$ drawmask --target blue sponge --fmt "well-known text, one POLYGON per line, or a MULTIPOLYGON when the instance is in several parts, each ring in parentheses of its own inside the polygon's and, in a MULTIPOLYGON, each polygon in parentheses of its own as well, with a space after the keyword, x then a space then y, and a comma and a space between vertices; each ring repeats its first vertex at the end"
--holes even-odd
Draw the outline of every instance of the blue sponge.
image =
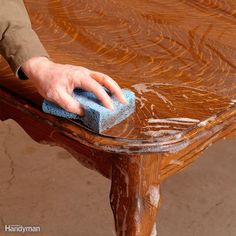
POLYGON ((47 100, 43 100, 42 108, 44 112, 65 118, 76 119, 80 120, 85 125, 89 128, 99 133, 119 123, 125 119, 135 111, 135 94, 131 91, 127 89, 121 89, 127 101, 125 105, 119 102, 114 96, 110 94, 108 90, 104 89, 110 96, 112 100, 114 108, 113 112, 103 106, 93 93, 81 89, 75 88, 73 95, 78 102, 84 107, 85 113, 83 117, 73 113, 65 111, 65 110, 54 103, 47 100))

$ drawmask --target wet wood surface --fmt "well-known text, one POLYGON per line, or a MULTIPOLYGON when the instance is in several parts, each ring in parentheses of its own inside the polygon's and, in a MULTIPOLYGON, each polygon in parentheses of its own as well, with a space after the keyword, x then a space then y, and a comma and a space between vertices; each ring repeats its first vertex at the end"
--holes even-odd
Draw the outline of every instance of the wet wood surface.
POLYGON ((123 87, 128 88, 135 92, 137 109, 133 115, 121 123, 99 135, 89 130, 77 121, 59 118, 42 113, 41 104, 43 99, 29 81, 21 81, 16 79, 3 59, 0 59, 0 120, 11 118, 15 120, 37 141, 61 146, 69 151, 86 166, 96 170, 112 180, 111 202, 116 224, 117 235, 150 235, 152 230, 158 207, 150 204, 150 196, 152 186, 156 189, 164 179, 182 169, 200 156, 201 152, 217 140, 236 136, 236 1, 225 0, 209 1, 200 0, 192 1, 167 0, 147 1, 100 1, 58 0, 36 1, 25 1, 34 28, 54 61, 64 63, 80 65, 103 72, 111 76, 123 87))

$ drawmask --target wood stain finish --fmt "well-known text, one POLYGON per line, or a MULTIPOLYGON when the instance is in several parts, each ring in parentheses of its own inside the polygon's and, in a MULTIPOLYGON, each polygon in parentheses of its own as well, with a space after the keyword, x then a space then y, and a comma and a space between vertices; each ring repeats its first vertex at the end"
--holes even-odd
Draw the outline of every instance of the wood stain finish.
POLYGON ((20 81, 15 78, 6 64, 2 59, 0 65, 0 120, 11 118, 15 120, 37 141, 51 143, 64 147, 86 166, 96 170, 112 181, 110 200, 114 215, 117 235, 156 235, 153 227, 159 205, 160 195, 159 190, 161 181, 183 168, 199 157, 200 153, 216 140, 236 136, 236 1, 173 0, 141 1, 137 0, 127 1, 109 1, 93 0, 89 1, 67 0, 25 1, 34 28, 54 61, 62 63, 75 64, 106 73, 115 79, 123 87, 128 88, 135 92, 137 99, 137 111, 123 122, 99 135, 89 130, 79 122, 47 115, 41 111, 42 99, 30 81, 20 81))

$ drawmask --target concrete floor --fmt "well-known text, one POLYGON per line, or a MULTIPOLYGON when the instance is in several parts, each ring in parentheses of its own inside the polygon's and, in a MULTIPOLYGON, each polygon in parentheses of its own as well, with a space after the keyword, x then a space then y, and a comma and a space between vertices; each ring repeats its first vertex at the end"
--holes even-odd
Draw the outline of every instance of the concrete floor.
MULTIPOLYGON (((12 120, 0 122, 0 236, 6 235, 10 236, 22 234, 3 233, 3 224, 15 224, 37 226, 41 226, 41 232, 37 234, 23 234, 26 235, 61 236, 109 236, 114 235, 113 228, 113 220, 108 201, 110 182, 98 174, 83 167, 68 153, 60 148, 36 143, 12 120)), ((163 199, 158 222, 159 236, 236 236, 236 139, 219 142, 206 151, 201 159, 197 160, 192 166, 169 178, 162 186, 163 199)))

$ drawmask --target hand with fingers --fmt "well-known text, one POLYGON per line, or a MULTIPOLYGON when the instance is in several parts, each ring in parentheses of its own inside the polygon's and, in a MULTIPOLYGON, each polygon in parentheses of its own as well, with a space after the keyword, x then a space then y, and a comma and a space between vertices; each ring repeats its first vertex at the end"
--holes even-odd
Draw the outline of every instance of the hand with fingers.
POLYGON ((73 90, 76 88, 81 88, 88 91, 94 93, 104 106, 110 110, 114 110, 114 108, 110 97, 105 91, 102 86, 106 87, 113 94, 114 94, 119 101, 124 104, 126 103, 126 100, 119 85, 111 78, 107 75, 100 72, 93 71, 83 67, 63 64, 54 63, 45 57, 34 57, 29 60, 23 64, 21 68, 29 79, 33 82, 38 91, 44 98, 57 104, 66 110, 75 113, 79 115, 83 115, 84 111, 79 102, 75 100, 72 96, 73 90))

